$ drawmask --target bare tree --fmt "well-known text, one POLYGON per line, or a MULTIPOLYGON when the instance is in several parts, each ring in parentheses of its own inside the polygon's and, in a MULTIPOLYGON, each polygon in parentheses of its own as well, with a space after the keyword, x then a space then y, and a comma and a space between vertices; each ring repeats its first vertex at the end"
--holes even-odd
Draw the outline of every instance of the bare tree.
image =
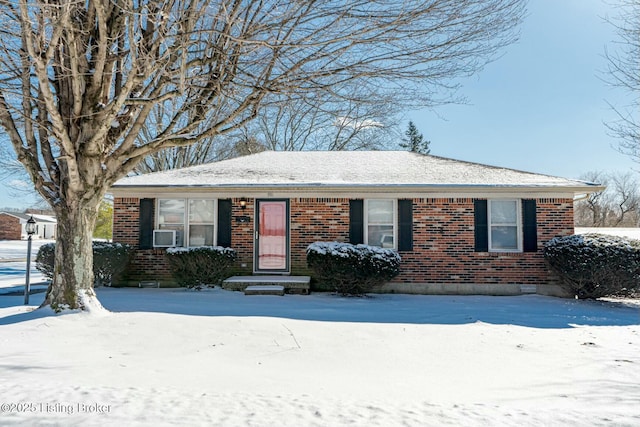
MULTIPOLYGON (((256 118, 238 129, 228 134, 205 139, 195 146, 168 148, 148 156, 136 168, 136 172, 143 173, 185 167, 257 152, 265 150, 281 151, 382 149, 398 138, 397 116, 403 107, 397 103, 395 99, 383 99, 376 96, 370 97, 349 95, 343 90, 344 97, 337 99, 331 94, 319 92, 288 94, 270 94, 265 97, 262 108, 257 113, 256 118)), ((162 118, 155 117, 154 122, 162 122, 162 118)))
POLYGON ((629 104, 622 106, 612 106, 618 117, 615 121, 606 124, 611 133, 619 139, 619 148, 621 152, 628 155, 636 162, 640 163, 640 13, 640 0, 617 0, 614 4, 620 9, 617 18, 606 20, 616 29, 619 39, 615 44, 617 48, 612 51, 606 50, 605 55, 608 62, 607 79, 611 84, 625 90, 630 98, 629 104))
POLYGON ((311 93, 306 96, 282 96, 262 111, 256 120, 248 125, 249 130, 269 149, 286 151, 309 150, 352 150, 382 148, 394 126, 394 116, 398 106, 392 101, 383 102, 375 96, 377 103, 372 103, 363 96, 353 93, 345 99, 335 100, 330 95, 311 93))
POLYGON ((577 226, 588 227, 619 227, 626 226, 635 227, 640 226, 640 184, 632 172, 607 174, 600 172, 589 172, 583 176, 583 179, 593 182, 598 182, 606 186, 606 190, 592 194, 584 200, 578 201, 575 206, 575 222, 577 226))
MULTIPOLYGON (((585 227, 595 227, 604 226, 604 219, 606 215, 602 212, 604 207, 607 203, 604 201, 607 197, 605 190, 603 191, 589 194, 586 198, 575 203, 574 210, 574 221, 576 226, 585 227)), ((604 173, 597 171, 592 171, 582 175, 581 179, 590 182, 598 183, 608 188, 608 178, 606 178, 604 173)))
POLYGON ((608 216, 608 225, 614 227, 627 226, 631 226, 635 227, 639 225, 638 216, 640 209, 640 184, 636 178, 630 171, 626 173, 619 173, 611 175, 611 189, 615 192, 615 196, 611 202, 610 212, 608 216))
POLYGON ((112 184, 132 171, 145 156, 170 147, 182 147, 241 128, 253 118, 272 94, 320 93, 330 95, 337 100, 354 96, 352 91, 343 92, 342 87, 358 84, 360 96, 401 99, 412 105, 432 105, 449 98, 457 77, 470 75, 494 58, 499 49, 514 41, 524 10, 524 0, 331 1, 266 0, 262 1, 158 0, 0 0, 0 122, 37 191, 47 200, 57 214, 59 231, 56 246, 56 271, 44 303, 56 309, 99 306, 93 288, 91 237, 103 196, 112 184), (153 112, 161 109, 163 120, 146 127, 153 112))

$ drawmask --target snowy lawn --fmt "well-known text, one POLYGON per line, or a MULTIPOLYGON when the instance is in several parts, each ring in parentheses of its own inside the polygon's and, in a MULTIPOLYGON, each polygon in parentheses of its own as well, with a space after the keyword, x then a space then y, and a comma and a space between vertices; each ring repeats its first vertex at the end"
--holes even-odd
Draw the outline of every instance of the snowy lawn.
MULTIPOLYGON (((0 262, 3 262, 16 259, 26 260, 28 244, 28 240, 0 240, 0 262)), ((55 240, 48 240, 32 239, 32 259, 34 260, 41 245, 48 243, 55 243, 55 240)))
MULTIPOLYGON (((488 426, 635 426, 640 425, 640 309, 632 304, 567 300, 532 295, 515 297, 377 295, 369 298, 342 298, 326 294, 306 296, 251 296, 219 290, 198 292, 179 289, 102 289, 97 290, 100 300, 111 312, 54 314, 50 311, 21 306, 22 297, 0 295, 0 425, 5 426, 157 426, 437 426, 441 425, 488 426)), ((32 295, 32 304, 40 304, 44 294, 32 295)))
POLYGON ((593 227, 589 228, 585 227, 575 227, 575 234, 597 233, 600 234, 612 235, 640 240, 640 228, 599 228, 593 227))
MULTIPOLYGON (((26 258, 28 245, 26 240, 11 241, 5 240, 0 240, 0 295, 7 293, 18 292, 24 292, 26 265, 26 258)), ((36 255, 41 245, 54 242, 53 240, 32 240, 32 251, 30 275, 30 281, 32 285, 32 290, 39 290, 46 289, 46 286, 38 285, 46 280, 42 273, 36 269, 36 255)))

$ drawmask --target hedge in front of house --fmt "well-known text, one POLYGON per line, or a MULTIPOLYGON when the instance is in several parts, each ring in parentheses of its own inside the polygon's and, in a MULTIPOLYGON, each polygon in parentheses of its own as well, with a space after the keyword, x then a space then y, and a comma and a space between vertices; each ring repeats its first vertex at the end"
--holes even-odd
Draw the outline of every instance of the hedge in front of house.
POLYGON ((179 247, 167 249, 166 256, 173 276, 179 286, 190 288, 201 288, 207 286, 212 286, 219 285, 228 275, 228 270, 236 259, 236 253, 234 249, 217 246, 204 246, 202 247, 179 247))
POLYGON ((42 273, 47 279, 52 280, 54 273, 55 247, 55 243, 48 243, 41 245, 37 253, 35 261, 36 263, 36 269, 42 273))
POLYGON ((356 245, 336 242, 316 242, 308 246, 306 251, 307 263, 314 273, 315 278, 323 285, 328 286, 341 295, 361 295, 371 291, 376 285, 381 285, 399 274, 400 270, 400 256, 395 250, 360 244, 356 245))
MULTIPOLYGON (((110 285, 115 277, 126 269, 134 253, 134 248, 130 245, 125 244, 101 241, 92 241, 93 253, 94 286, 110 285)), ((55 243, 47 243, 40 247, 36 257, 36 268, 46 277, 52 281, 54 274, 55 250, 55 243)))
POLYGON ((546 243, 544 250, 544 256, 551 269, 560 277, 562 286, 578 298, 583 299, 610 296, 629 296, 640 292, 640 240, 591 233, 582 235, 575 235, 555 238, 546 243))
POLYGON ((135 252, 135 248, 131 245, 113 242, 97 241, 93 241, 93 265, 95 286, 105 285, 109 286, 113 283, 113 279, 125 270, 129 264, 135 252))

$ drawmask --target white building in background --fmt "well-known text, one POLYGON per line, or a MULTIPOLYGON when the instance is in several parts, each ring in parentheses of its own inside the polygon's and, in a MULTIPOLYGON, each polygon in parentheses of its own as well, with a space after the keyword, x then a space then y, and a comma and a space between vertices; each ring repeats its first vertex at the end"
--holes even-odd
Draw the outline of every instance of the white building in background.
POLYGON ((32 238, 39 239, 55 239, 57 231, 57 221, 55 217, 50 215, 9 212, 0 212, 0 240, 14 240, 25 239, 28 237, 25 229, 26 222, 32 217, 36 222, 36 233, 32 238))
POLYGON ((33 238, 46 239, 55 239, 57 231, 57 221, 54 216, 37 214, 23 214, 27 218, 23 223, 21 220, 21 233, 23 238, 27 238, 25 227, 26 221, 32 216, 36 222, 36 233, 33 238))

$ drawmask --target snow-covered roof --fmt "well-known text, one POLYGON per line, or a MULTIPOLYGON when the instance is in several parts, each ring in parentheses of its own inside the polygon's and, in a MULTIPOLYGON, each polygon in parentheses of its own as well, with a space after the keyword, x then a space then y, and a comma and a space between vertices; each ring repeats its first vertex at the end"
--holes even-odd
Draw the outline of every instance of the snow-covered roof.
POLYGON ((301 187, 312 188, 375 187, 407 187, 420 188, 467 187, 492 188, 496 187, 561 189, 573 192, 589 192, 601 190, 598 185, 581 181, 527 172, 405 151, 309 151, 287 152, 266 151, 257 154, 191 167, 124 178, 115 183, 114 189, 161 187, 179 188, 184 187, 245 188, 301 187))
POLYGON ((57 223, 55 216, 36 214, 25 213, 7 212, 0 212, 2 214, 9 215, 14 217, 20 219, 20 223, 26 223, 32 216, 36 222, 41 223, 57 223))
POLYGON ((57 223, 57 220, 55 216, 39 214, 27 214, 25 215, 32 216, 37 222, 50 223, 57 223))

